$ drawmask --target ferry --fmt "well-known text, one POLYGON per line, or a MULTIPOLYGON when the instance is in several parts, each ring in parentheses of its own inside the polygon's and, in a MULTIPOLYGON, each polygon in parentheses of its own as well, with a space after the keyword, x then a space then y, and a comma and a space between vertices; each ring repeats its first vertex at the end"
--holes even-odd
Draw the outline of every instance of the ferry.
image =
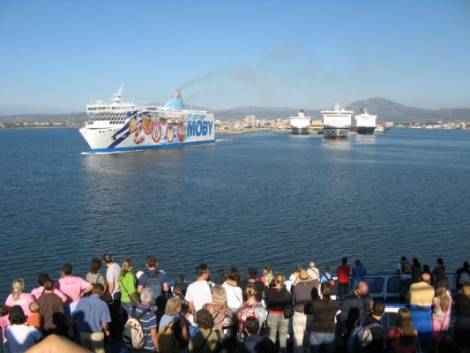
POLYGON ((289 118, 291 129, 292 134, 309 134, 309 130, 311 119, 310 117, 306 116, 305 115, 303 110, 299 110, 298 115, 289 118))
POLYGON ((202 110, 185 109, 181 95, 179 91, 175 91, 172 98, 163 105, 151 106, 137 106, 133 103, 122 101, 124 90, 122 85, 109 102, 97 101, 93 104, 88 104, 86 110, 88 117, 84 127, 79 130, 80 133, 90 147, 92 153, 113 153, 150 150, 165 148, 182 147, 188 145, 215 142, 215 118, 213 114, 202 110))
POLYGON ((369 135, 373 134, 377 126, 376 122, 377 120, 377 115, 373 115, 369 114, 366 108, 364 108, 361 114, 355 115, 352 120, 352 130, 360 134, 365 134, 369 135))
POLYGON ((340 139, 347 138, 349 132, 351 128, 351 124, 352 116, 354 112, 343 108, 338 104, 336 104, 333 109, 320 111, 323 117, 323 135, 325 139, 340 139))

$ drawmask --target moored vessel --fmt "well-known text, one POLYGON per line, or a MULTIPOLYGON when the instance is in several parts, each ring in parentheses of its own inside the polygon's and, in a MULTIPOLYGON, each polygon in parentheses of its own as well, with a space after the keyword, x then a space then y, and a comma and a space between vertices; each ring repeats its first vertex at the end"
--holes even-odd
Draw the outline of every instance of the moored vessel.
POLYGON ((292 134, 309 134, 309 130, 311 119, 310 117, 305 116, 304 112, 303 110, 299 110, 298 115, 289 118, 290 122, 290 125, 292 134))
POLYGON ((351 128, 351 118, 354 112, 343 108, 338 104, 334 104, 336 105, 330 110, 325 110, 321 111, 323 119, 323 137, 326 139, 340 139, 347 138, 349 132, 351 128))
POLYGON ((92 153, 109 153, 148 150, 163 148, 180 147, 185 145, 211 142, 215 141, 215 134, 214 115, 206 111, 199 110, 185 109, 179 90, 175 91, 173 97, 163 105, 155 106, 137 106, 133 103, 120 101, 124 92, 122 86, 109 102, 97 101, 96 103, 87 105, 87 111, 88 119, 84 127, 79 130, 81 134, 90 147, 92 153))
POLYGON ((360 114, 355 115, 352 119, 352 130, 360 134, 373 134, 377 126, 377 115, 370 115, 365 107, 360 114))

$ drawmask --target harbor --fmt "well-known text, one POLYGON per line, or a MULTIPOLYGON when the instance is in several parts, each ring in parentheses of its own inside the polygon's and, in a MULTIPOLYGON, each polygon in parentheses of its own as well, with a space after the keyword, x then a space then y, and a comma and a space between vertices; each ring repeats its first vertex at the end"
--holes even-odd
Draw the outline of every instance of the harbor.
POLYGON ((447 1, 246 1, 101 1, 7 0, 0 5, 2 41, 0 99, 0 232, 0 353, 470 353, 470 89, 469 5, 467 0, 447 1))

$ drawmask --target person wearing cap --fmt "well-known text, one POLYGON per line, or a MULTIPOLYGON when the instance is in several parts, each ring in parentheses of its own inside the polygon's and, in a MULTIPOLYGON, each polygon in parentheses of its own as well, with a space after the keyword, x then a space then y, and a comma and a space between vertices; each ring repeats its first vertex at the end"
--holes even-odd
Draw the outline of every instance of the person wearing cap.
POLYGON ((289 280, 291 284, 291 286, 294 286, 297 282, 299 277, 300 271, 304 270, 302 265, 297 265, 294 272, 289 276, 289 280))
POLYGON ((307 330, 307 323, 311 323, 311 315, 306 314, 310 311, 308 306, 314 298, 318 297, 317 289, 314 282, 311 278, 306 270, 302 269, 299 273, 296 283, 291 290, 294 307, 293 323, 294 341, 294 353, 306 353, 309 351, 309 347, 304 340, 305 334, 307 330))
POLYGON ((195 322, 199 330, 197 334, 190 339, 188 347, 189 352, 206 353, 211 353, 216 350, 218 341, 224 334, 219 331, 214 329, 214 322, 213 317, 209 311, 205 309, 200 309, 196 314, 195 322))

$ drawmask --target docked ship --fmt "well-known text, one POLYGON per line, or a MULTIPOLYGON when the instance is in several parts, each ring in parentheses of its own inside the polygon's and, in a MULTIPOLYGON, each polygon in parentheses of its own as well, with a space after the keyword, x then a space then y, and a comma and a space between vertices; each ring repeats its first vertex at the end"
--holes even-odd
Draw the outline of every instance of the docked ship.
POLYGON ((335 104, 332 110, 325 110, 321 111, 323 119, 323 134, 325 139, 337 139, 346 138, 351 128, 351 124, 352 116, 355 112, 342 108, 339 104, 335 104))
POLYGON ((386 132, 391 129, 394 125, 394 122, 389 121, 385 121, 383 124, 384 130, 384 132, 386 132))
POLYGON ((305 116, 304 112, 303 110, 299 110, 298 115, 289 118, 292 134, 309 134, 309 130, 311 119, 310 117, 305 116))
POLYGON ((360 134, 366 134, 368 135, 373 134, 377 126, 377 115, 370 115, 367 110, 368 109, 363 109, 362 113, 355 115, 352 119, 352 130, 360 134))
POLYGON ((215 133, 214 114, 200 110, 185 109, 181 95, 179 91, 175 91, 172 98, 163 105, 149 106, 137 106, 133 103, 122 101, 124 91, 122 85, 119 90, 114 94, 110 102, 96 101, 96 103, 87 105, 86 110, 88 117, 84 127, 79 130, 82 136, 90 147, 92 153, 107 153, 133 151, 150 150, 162 148, 180 147, 192 144, 215 142, 215 133))

